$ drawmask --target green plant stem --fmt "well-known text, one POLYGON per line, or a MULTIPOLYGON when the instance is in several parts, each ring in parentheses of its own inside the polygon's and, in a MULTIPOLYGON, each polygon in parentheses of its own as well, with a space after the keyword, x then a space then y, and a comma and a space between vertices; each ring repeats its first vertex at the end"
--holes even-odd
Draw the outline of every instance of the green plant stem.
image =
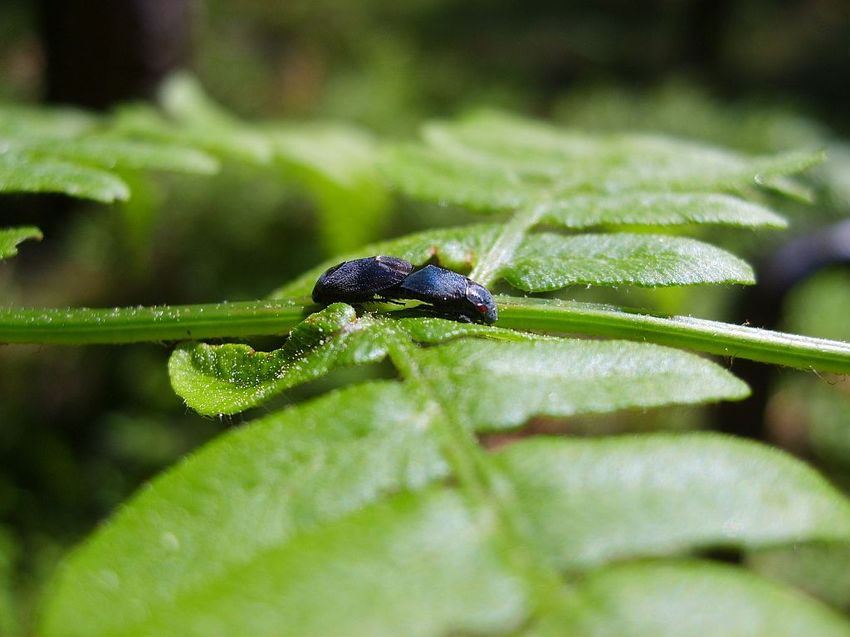
POLYGON ((312 309, 308 298, 268 301, 255 301, 177 306, 129 307, 109 309, 22 309, 16 308, 0 309, 0 342, 74 345, 172 341, 285 334, 312 309))
POLYGON ((499 327, 621 338, 644 341, 733 358, 739 358, 803 369, 846 374, 850 373, 850 343, 784 333, 745 326, 682 316, 657 316, 605 305, 555 300, 501 296, 497 299, 500 317, 499 327))
MULTIPOLYGON (((665 317, 633 312, 610 306, 548 299, 498 296, 500 327, 640 340, 734 358, 740 358, 809 370, 850 374, 850 343, 814 338, 682 316, 665 317)), ((102 309, 0 309, 0 342, 74 345, 169 341, 284 334, 313 309, 306 297, 286 300, 238 302, 201 305, 102 309)))

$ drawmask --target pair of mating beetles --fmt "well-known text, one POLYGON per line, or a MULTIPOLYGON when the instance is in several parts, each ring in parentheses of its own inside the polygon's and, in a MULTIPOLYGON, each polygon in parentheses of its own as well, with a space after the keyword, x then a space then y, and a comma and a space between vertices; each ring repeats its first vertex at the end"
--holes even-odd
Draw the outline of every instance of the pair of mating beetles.
POLYGON ((336 302, 359 303, 373 301, 395 302, 399 299, 412 299, 422 301, 430 305, 431 311, 460 321, 494 323, 497 319, 497 308, 491 294, 485 287, 458 273, 433 265, 417 269, 407 260, 391 256, 376 256, 339 263, 320 276, 312 292, 314 302, 324 304, 336 302))

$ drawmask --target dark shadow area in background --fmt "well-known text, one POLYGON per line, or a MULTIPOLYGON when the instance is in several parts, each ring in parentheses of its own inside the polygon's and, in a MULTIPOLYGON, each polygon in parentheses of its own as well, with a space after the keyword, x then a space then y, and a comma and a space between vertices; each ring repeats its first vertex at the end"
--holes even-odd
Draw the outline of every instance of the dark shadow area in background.
POLYGON ((119 102, 142 98, 152 98, 160 81, 170 72, 186 64, 190 47, 191 3, 187 0, 38 0, 41 37, 46 59, 45 76, 45 97, 48 102, 70 104, 104 111, 119 102))

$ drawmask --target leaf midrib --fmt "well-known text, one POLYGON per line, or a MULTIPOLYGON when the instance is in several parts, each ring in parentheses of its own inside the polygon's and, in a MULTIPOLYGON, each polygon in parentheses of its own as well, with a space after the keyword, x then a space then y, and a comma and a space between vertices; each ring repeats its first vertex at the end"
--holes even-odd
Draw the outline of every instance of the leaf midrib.
MULTIPOLYGON (((486 455, 468 428, 458 421, 451 407, 442 401, 438 385, 433 379, 433 373, 440 373, 442 368, 430 366, 427 373, 421 366, 418 355, 419 348, 402 329, 390 324, 387 328, 388 356, 407 384, 434 413, 431 425, 461 490, 465 495, 474 516, 484 533, 492 538, 497 549, 509 565, 526 580, 530 590, 534 590, 532 615, 543 615, 556 612, 564 607, 567 589, 557 570, 548 565, 544 555, 528 540, 534 533, 518 504, 517 497, 509 480, 486 455)), ((450 381, 444 373, 443 383, 450 381)))

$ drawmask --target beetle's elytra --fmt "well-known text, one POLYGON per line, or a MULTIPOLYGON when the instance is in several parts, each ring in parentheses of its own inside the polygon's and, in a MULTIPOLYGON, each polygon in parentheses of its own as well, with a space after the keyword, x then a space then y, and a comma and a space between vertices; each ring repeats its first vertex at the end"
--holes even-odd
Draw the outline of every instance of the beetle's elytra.
POLYGON ((318 278, 312 293, 313 302, 324 304, 335 302, 364 302, 374 300, 376 296, 382 299, 391 299, 383 293, 401 283, 414 269, 413 265, 404 259, 387 256, 376 256, 343 262, 329 269, 318 278))
POLYGON ((456 272, 432 265, 417 269, 406 260, 390 256, 375 256, 341 263, 329 269, 318 278, 312 293, 313 302, 324 304, 335 302, 357 303, 378 300, 416 299, 428 304, 435 313, 461 321, 493 323, 498 317, 496 305, 489 291, 483 286, 456 272))

